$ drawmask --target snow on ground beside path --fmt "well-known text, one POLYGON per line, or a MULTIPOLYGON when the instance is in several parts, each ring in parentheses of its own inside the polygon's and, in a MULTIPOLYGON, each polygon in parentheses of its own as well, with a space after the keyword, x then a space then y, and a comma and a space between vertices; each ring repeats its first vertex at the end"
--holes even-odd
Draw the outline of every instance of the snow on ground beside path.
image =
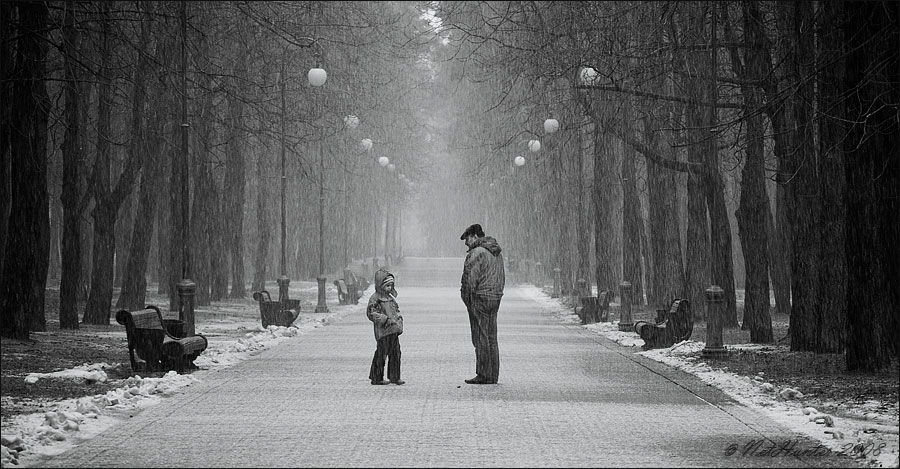
MULTIPOLYGON (((159 378, 135 376, 123 380, 123 386, 101 395, 57 402, 53 411, 15 416, 4 424, 0 441, 0 464, 4 467, 25 467, 40 462, 43 458, 56 456, 72 448, 82 441, 90 439, 142 409, 156 404, 194 383, 202 381, 204 374, 227 368, 285 340, 290 340, 338 320, 347 314, 360 313, 365 310, 365 300, 356 305, 328 306, 331 312, 312 316, 302 314, 291 327, 269 326, 266 330, 259 325, 259 304, 227 304, 205 312, 211 313, 209 320, 197 325, 196 332, 207 337, 209 347, 193 362, 202 370, 183 375, 172 370, 159 378)), ((106 382, 105 363, 98 363, 52 373, 31 373, 25 379, 35 383, 43 377, 71 377, 106 382)), ((374 290, 371 286, 363 295, 363 300, 374 290)), ((292 286, 292 297, 302 292, 292 286)))
MULTIPOLYGON (((646 357, 694 375, 706 383, 719 389, 745 406, 759 410, 773 420, 794 431, 819 441, 821 445, 839 453, 853 455, 870 467, 898 467, 900 451, 898 436, 899 423, 895 415, 876 412, 881 402, 871 402, 870 408, 857 411, 859 418, 842 418, 820 412, 814 407, 804 403, 802 390, 787 388, 777 389, 761 375, 753 378, 712 368, 702 361, 699 354, 705 346, 705 342, 687 340, 666 348, 634 352, 646 357)), ((558 318, 564 324, 580 325, 580 320, 571 308, 552 298, 536 287, 523 287, 524 294, 542 305, 544 310, 558 318)), ((635 347, 638 351, 645 344, 636 332, 618 331, 618 322, 581 325, 586 329, 603 336, 625 347, 635 347)), ((757 344, 728 345, 728 349, 758 350, 764 347, 757 344)), ((778 349, 767 344, 766 349, 778 349)))

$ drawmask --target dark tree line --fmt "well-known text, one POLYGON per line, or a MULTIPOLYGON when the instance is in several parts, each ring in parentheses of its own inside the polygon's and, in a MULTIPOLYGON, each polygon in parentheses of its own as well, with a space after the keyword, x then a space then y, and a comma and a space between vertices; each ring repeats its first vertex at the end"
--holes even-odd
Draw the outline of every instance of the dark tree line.
POLYGON ((304 280, 319 275, 320 246, 327 270, 338 271, 352 260, 399 255, 402 205, 426 169, 456 169, 467 176, 468 186, 454 188, 436 172, 425 192, 423 242, 439 246, 471 211, 493 220, 512 257, 560 268, 566 292, 580 279, 616 292, 621 281, 632 283, 633 304, 661 308, 675 297, 688 298, 702 317, 705 287, 718 284, 726 292, 726 326, 748 328, 753 342, 772 342, 770 295, 777 314, 789 314, 791 349, 846 354, 849 369, 881 369, 897 354, 900 296, 898 205, 898 5, 894 2, 745 2, 168 2, 2 2, 2 119, 0 137, 0 336, 22 338, 46 328, 45 296, 58 294, 60 327, 109 323, 111 307, 140 308, 151 283, 177 308, 176 284, 189 275, 198 286, 197 304, 245 296, 281 275, 304 280), (306 83, 306 71, 318 65, 328 70, 328 84, 318 89, 306 83), (541 124, 551 116, 561 123, 558 133, 546 134, 541 124), (345 125, 350 114, 360 117, 358 129, 345 125), (375 162, 389 156, 394 173, 375 162), (517 155, 527 157, 523 168, 510 164, 517 155), (737 308, 737 291, 744 290, 743 311, 737 308), (537 153, 528 148, 532 139, 543 145, 537 153), (48 279, 58 280, 58 291, 48 290, 48 279))
POLYGON ((2 3, 3 92, 0 272, 0 335, 26 339, 30 331, 45 330, 47 295, 58 295, 60 328, 75 329, 80 323, 109 324, 112 307, 134 309, 144 306, 149 283, 169 297, 169 309, 178 309, 177 284, 188 275, 198 285, 196 304, 248 296, 247 288, 259 289, 278 276, 278 246, 287 245, 287 275, 304 280, 318 273, 317 227, 323 223, 326 270, 339 272, 349 261, 372 255, 372 231, 381 231, 379 257, 396 250, 395 207, 388 213, 372 210, 375 171, 398 186, 395 205, 402 204, 425 163, 416 159, 425 128, 413 102, 429 92, 418 60, 434 43, 418 4, 399 2, 197 2, 141 1, 105 2, 24 1, 2 3), (285 233, 274 230, 282 198, 268 187, 279 180, 278 150, 285 153, 285 233), (306 83, 307 70, 323 65, 329 73, 328 85, 318 90, 306 83), (389 154, 397 172, 389 174, 371 158, 389 154), (363 137, 374 138, 379 154, 365 154, 358 144, 363 137), (351 132, 343 121, 348 114, 358 115, 363 125, 351 132), (319 192, 325 194, 323 218, 308 208, 319 204, 319 192), (47 285, 58 279, 58 291, 47 285))
POLYGON ((633 283, 633 303, 663 307, 674 297, 687 298, 702 315, 705 287, 719 284, 726 292, 726 326, 748 328, 753 342, 772 342, 770 295, 775 297, 775 312, 789 315, 792 350, 847 354, 848 369, 883 369, 897 353, 900 340, 883 332, 898 327, 897 222, 896 199, 898 160, 898 7, 894 2, 696 2, 442 2, 441 13, 453 39, 456 76, 491 100, 459 103, 459 117, 485 114, 473 127, 493 125, 499 132, 471 137, 456 149, 468 156, 469 168, 484 168, 481 153, 494 154, 497 166, 506 168, 517 154, 529 161, 516 177, 497 169, 482 176, 529 218, 507 217, 500 230, 520 256, 561 268, 570 287, 577 278, 591 278, 599 289, 613 289, 623 279, 633 283), (529 153, 522 143, 532 137, 588 162, 572 173, 556 172, 559 152, 529 153), (567 203, 549 213, 535 214, 532 198, 537 192, 567 203), (559 134, 544 134, 540 124, 549 117, 565 116, 559 134), (574 241, 554 231, 562 210, 565 225, 577 228, 574 241), (529 175, 536 170, 557 184, 539 185, 529 175), (745 306, 739 318, 735 292, 742 285, 745 306), (738 191, 736 202, 728 200, 730 187, 738 191), (539 239, 563 245, 549 250, 539 239), (585 258, 593 266, 586 275, 585 258))

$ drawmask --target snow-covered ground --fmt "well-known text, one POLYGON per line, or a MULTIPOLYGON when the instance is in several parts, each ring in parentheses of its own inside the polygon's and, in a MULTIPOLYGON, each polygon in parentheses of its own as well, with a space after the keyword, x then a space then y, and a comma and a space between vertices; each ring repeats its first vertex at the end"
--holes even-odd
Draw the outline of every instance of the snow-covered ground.
MULTIPOLYGON (((214 373, 241 361, 263 349, 317 329, 347 314, 361 312, 365 306, 363 302, 357 305, 330 307, 332 312, 314 317, 302 315, 294 326, 288 328, 273 326, 263 330, 258 322, 257 303, 217 305, 216 312, 225 313, 197 326, 197 332, 206 335, 209 341, 208 349, 194 362, 202 369, 186 376, 171 372, 159 378, 143 378, 137 375, 123 381, 123 386, 102 395, 58 402, 53 411, 18 416, 3 424, 1 445, 3 467, 28 467, 43 457, 61 454, 80 442, 94 437, 121 420, 143 408, 157 404, 164 398, 203 378, 205 374, 214 373), (238 338, 234 331, 246 331, 238 338)), ((801 389, 775 389, 763 376, 750 378, 711 368, 698 358, 698 352, 704 348, 704 342, 684 341, 670 348, 635 352, 694 375, 749 407, 758 409, 774 420, 797 432, 818 440, 829 449, 855 455, 872 467, 898 467, 898 422, 896 416, 876 412, 881 402, 872 402, 871 411, 861 410, 857 419, 824 414, 805 402, 801 389)), ((600 323, 582 326, 623 346, 639 349, 644 343, 635 332, 620 332, 616 323, 600 323)), ((25 379, 34 382, 48 376, 64 376, 105 382, 108 364, 98 363, 53 373, 30 375, 25 379)), ((526 287, 525 292, 564 323, 579 324, 579 318, 557 299, 552 299, 537 288, 526 287)), ((294 284, 290 290, 295 298, 295 288, 316 288, 294 284)), ((730 346, 730 348, 753 348, 757 345, 730 346)), ((371 294, 371 286, 363 298, 371 294)))
MULTIPOLYGON (((264 330, 259 323, 259 305, 255 302, 217 304, 214 310, 196 309, 208 313, 209 318, 196 326, 196 332, 207 337, 209 347, 193 362, 201 369, 190 374, 179 374, 173 370, 157 378, 136 375, 124 380, 121 387, 102 395, 60 401, 51 406, 53 411, 16 416, 3 424, 0 448, 0 462, 3 467, 29 467, 44 458, 59 455, 85 440, 90 439, 141 409, 158 404, 165 398, 202 379, 205 375, 220 371, 281 342, 308 333, 348 314, 361 313, 365 310, 365 301, 374 290, 370 285, 359 304, 345 306, 329 305, 329 313, 312 315, 302 314, 291 327, 270 326, 264 330)), ((104 382, 108 380, 105 370, 112 365, 104 363, 96 363, 51 373, 32 373, 25 378, 26 382, 35 383, 45 377, 66 377, 104 382)), ((295 281, 290 286, 291 298, 315 298, 317 283, 295 281)), ((148 298, 148 303, 164 304, 165 298, 148 298)))
MULTIPOLYGON (((634 347, 639 354, 696 376, 708 384, 717 388, 744 405, 761 411, 773 420, 798 433, 806 435, 833 451, 854 456, 870 467, 897 468, 898 463, 898 430, 900 426, 896 411, 898 402, 892 403, 893 413, 881 413, 882 401, 870 401, 861 409, 848 409, 847 414, 854 417, 840 417, 826 414, 804 399, 803 389, 777 388, 767 381, 763 374, 751 378, 712 368, 700 358, 700 352, 705 346, 705 342, 689 340, 678 343, 669 348, 639 351, 645 343, 636 332, 619 331, 617 321, 580 326, 626 347, 634 347)), ((544 307, 545 311, 559 318, 562 323, 580 325, 580 319, 570 308, 536 288, 527 288, 527 293, 544 307)), ((761 350, 763 346, 755 344, 727 345, 730 349, 761 350)), ((780 347, 767 345, 764 347, 777 353, 780 347)), ((821 403, 820 407, 835 407, 834 403, 821 403)))

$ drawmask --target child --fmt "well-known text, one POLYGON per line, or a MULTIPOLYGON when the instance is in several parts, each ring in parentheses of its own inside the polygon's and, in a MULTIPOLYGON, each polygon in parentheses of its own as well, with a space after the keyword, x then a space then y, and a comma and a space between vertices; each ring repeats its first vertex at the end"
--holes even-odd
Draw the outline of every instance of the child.
POLYGON ((374 330, 377 346, 371 366, 369 378, 372 385, 385 385, 391 383, 402 385, 406 382, 400 379, 400 363, 401 353, 398 337, 403 331, 403 319, 399 311, 399 307, 395 299, 397 293, 394 287, 394 276, 382 268, 375 272, 375 291, 370 297, 367 308, 367 316, 374 324, 374 330), (389 382, 384 380, 384 369, 386 356, 389 382))

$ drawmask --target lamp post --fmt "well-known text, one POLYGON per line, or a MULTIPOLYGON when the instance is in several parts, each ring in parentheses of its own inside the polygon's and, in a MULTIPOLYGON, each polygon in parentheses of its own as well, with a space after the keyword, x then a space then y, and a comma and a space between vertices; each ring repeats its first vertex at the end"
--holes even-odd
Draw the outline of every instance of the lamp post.
POLYGON ((289 298, 289 288, 290 280, 286 273, 286 191, 285 128, 285 79, 284 60, 282 60, 282 69, 279 75, 281 98, 281 152, 280 156, 281 170, 281 229, 280 276, 277 281, 279 288, 279 302, 286 302, 289 298))
MULTIPOLYGON (((349 250, 349 224, 350 202, 352 189, 352 185, 347 185, 347 176, 346 172, 342 172, 342 190, 344 207, 343 224, 344 245, 343 262, 345 269, 349 269, 351 261, 349 250)), ((348 115, 343 118, 345 124, 351 131, 357 128, 360 123, 360 119, 355 115, 348 115)), ((349 277, 345 273, 345 279, 349 277)))
MULTIPOLYGON (((385 231, 383 241, 384 241, 383 256, 383 265, 389 269, 391 266, 391 260, 389 254, 390 241, 389 237, 390 223, 390 216, 389 209, 385 205, 385 231)), ((389 158, 385 156, 382 156, 377 159, 379 165, 383 168, 388 168, 391 166, 389 158)), ((389 200, 392 196, 388 195, 387 199, 389 200)))
MULTIPOLYGON (((319 187, 319 266, 317 279, 318 287, 318 299, 315 313, 328 313, 328 308, 325 301, 325 284, 326 280, 325 271, 324 248, 324 205, 325 201, 324 192, 325 177, 324 166, 323 140, 325 135, 324 127, 322 127, 318 143, 319 165, 320 172, 319 187)), ((322 67, 316 67, 309 70, 308 75, 308 80, 311 86, 320 87, 324 85, 327 79, 327 73, 322 67)), ((317 101, 321 104, 321 98, 317 101)), ((320 59, 318 52, 317 59, 320 59)))
POLYGON ((190 278, 191 274, 191 260, 190 231, 191 221, 189 203, 190 184, 189 171, 189 127, 187 111, 186 50, 186 7, 185 2, 181 2, 180 14, 181 38, 181 84, 182 90, 180 107, 181 119, 181 147, 182 157, 180 162, 179 181, 182 190, 180 200, 182 259, 182 279, 176 286, 177 293, 179 298, 179 320, 184 323, 184 333, 188 336, 195 336, 194 297, 197 286, 190 278))

